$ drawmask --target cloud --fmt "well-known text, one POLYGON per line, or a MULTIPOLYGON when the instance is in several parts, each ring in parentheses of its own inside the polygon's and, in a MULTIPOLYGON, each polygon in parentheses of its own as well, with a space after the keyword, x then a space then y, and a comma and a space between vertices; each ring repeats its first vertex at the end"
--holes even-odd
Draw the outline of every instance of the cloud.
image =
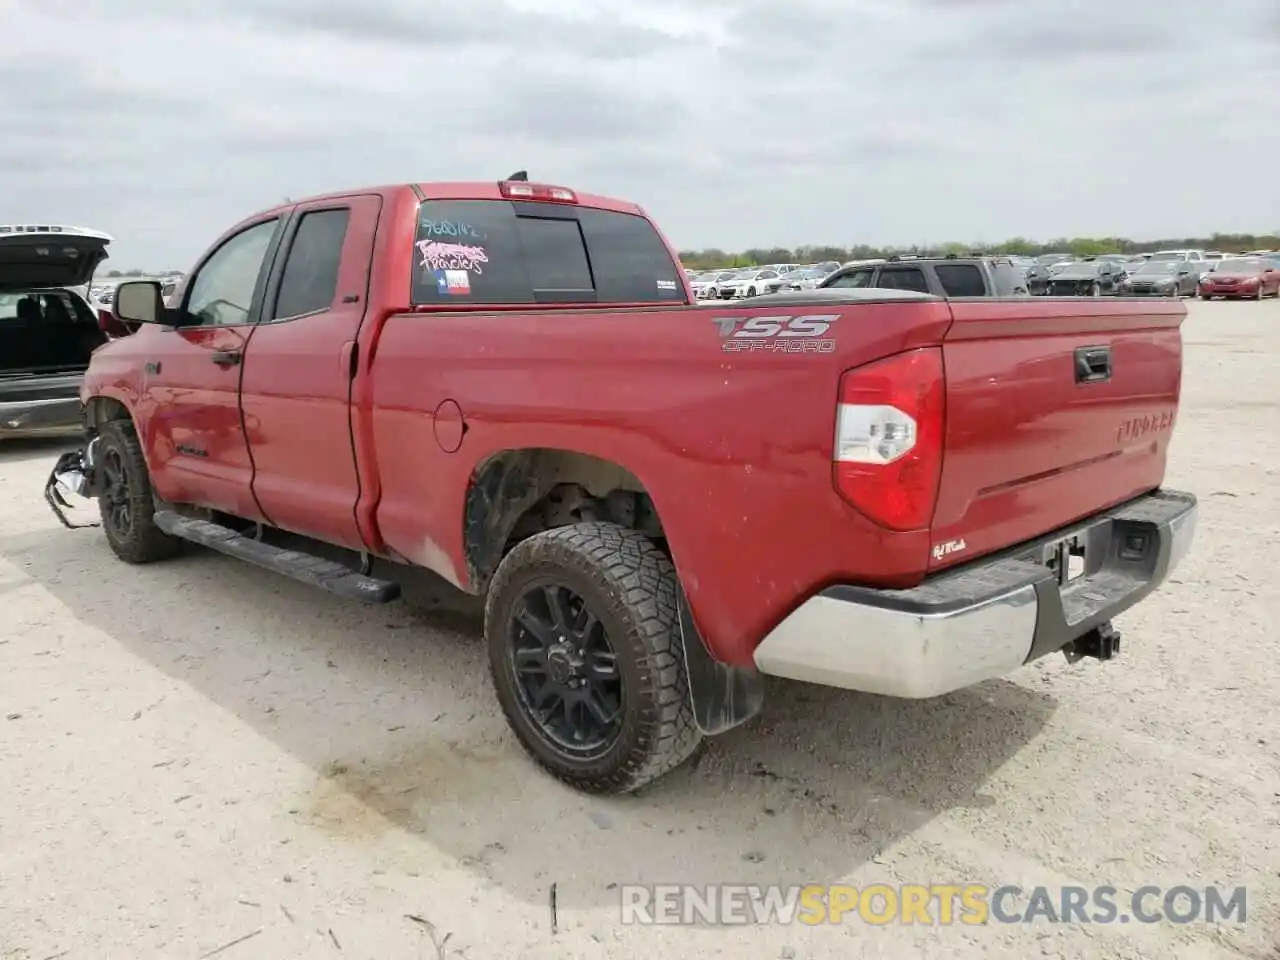
POLYGON ((112 264, 146 266, 188 263, 231 222, 281 199, 386 181, 491 179, 517 167, 546 180, 638 201, 680 247, 914 242, 1071 234, 1182 235, 1216 230, 1274 230, 1277 208, 1256 202, 1256 192, 1209 190, 1225 174, 1235 183, 1271 184, 1280 165, 1280 124, 1268 123, 1280 74, 1274 4, 1268 0, 1229 0, 1189 13, 1145 0, 1116 0, 1087 12, 1052 0, 732 0, 710 5, 692 0, 482 0, 426 6, 406 0, 225 0, 217 5, 184 0, 12 0, 4 8, 0 85, 19 94, 0 98, 0 158, 6 219, 52 219, 101 227, 118 237, 112 264), (91 38, 91 56, 68 55, 68 38, 91 38))

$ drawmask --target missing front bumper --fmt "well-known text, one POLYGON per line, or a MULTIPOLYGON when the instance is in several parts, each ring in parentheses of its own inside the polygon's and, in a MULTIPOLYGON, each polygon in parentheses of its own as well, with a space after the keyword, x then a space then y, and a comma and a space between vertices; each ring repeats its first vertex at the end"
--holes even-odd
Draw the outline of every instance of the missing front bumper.
POLYGON ((98 439, 94 438, 82 449, 64 453, 57 460, 46 482, 44 493, 45 500, 63 525, 71 529, 99 526, 98 521, 76 522, 70 519, 67 512, 75 509, 66 494, 90 500, 97 496, 94 486, 94 470, 98 439))

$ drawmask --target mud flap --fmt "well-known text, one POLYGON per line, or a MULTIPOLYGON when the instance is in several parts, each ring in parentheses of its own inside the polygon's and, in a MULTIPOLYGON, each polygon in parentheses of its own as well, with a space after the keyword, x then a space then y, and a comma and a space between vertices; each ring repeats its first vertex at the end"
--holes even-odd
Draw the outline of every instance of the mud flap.
POLYGON ((97 441, 96 439, 83 449, 64 453, 59 457, 46 482, 44 493, 45 500, 63 525, 70 529, 100 526, 98 521, 74 522, 68 518, 66 511, 75 509, 63 495, 63 491, 87 498, 93 498, 93 457, 97 441))
POLYGON ((695 722, 701 732, 709 736, 722 733, 740 725, 755 716, 762 709, 764 700, 764 677, 758 671, 729 665, 716 660, 710 654, 694 623, 683 589, 678 589, 678 607, 686 669, 695 722))

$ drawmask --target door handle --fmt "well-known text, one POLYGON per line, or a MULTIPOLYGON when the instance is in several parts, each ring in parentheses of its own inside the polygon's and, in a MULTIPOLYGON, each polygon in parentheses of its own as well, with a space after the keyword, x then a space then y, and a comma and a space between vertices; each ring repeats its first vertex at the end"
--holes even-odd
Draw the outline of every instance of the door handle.
POLYGON ((1111 351, 1109 347, 1083 347, 1075 349, 1075 379, 1077 383, 1085 383, 1106 381, 1110 379, 1112 374, 1111 351))
POLYGON ((230 367, 239 365, 242 359, 242 353, 239 351, 216 351, 210 356, 213 363, 222 367, 230 367))

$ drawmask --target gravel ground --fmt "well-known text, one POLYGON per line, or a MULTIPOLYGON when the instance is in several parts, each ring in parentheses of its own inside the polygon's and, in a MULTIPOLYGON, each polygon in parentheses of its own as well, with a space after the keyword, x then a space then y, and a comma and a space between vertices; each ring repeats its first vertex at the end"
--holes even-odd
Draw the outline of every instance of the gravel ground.
POLYGON ((0 958, 205 958, 225 959, 358 958, 867 957, 1280 958, 1280 726, 1277 721, 1280 584, 1270 549, 1280 541, 1280 302, 1191 304, 1183 407, 1167 482, 1203 498, 1199 542, 1171 584, 1119 622, 1127 643, 1118 662, 1069 665, 1056 656, 1001 680, 931 702, 909 703, 778 682, 762 717, 712 743, 704 759, 632 798, 604 802, 576 795, 542 775, 520 754, 491 699, 473 606, 450 601, 424 579, 411 603, 378 610, 352 605, 207 552, 140 569, 114 561, 99 531, 63 530, 38 498, 57 445, 12 443, 0 450, 0 774, 0 958), (1245 925, 1006 925, 663 928, 620 926, 617 884, 626 882, 1111 884, 1123 891, 1146 884, 1247 885, 1249 915, 1245 925), (548 900, 554 882, 559 906, 553 931, 548 900))

